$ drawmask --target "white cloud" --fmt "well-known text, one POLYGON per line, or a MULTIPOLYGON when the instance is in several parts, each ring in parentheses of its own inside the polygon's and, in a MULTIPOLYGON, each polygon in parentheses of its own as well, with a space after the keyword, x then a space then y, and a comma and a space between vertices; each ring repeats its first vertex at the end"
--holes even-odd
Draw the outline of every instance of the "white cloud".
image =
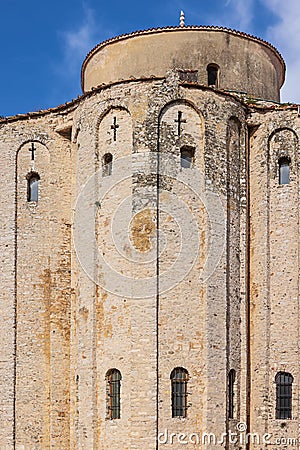
POLYGON ((80 84, 80 74, 83 61, 90 50, 96 45, 106 39, 115 35, 115 30, 108 27, 99 21, 99 13, 97 17, 96 11, 90 8, 86 0, 82 0, 82 15, 81 20, 74 25, 73 24, 64 30, 58 31, 58 36, 60 40, 61 50, 61 57, 57 60, 52 62, 51 69, 57 80, 53 85, 52 89, 48 93, 48 103, 54 105, 61 102, 62 97, 66 101, 76 98, 81 91, 80 84))
POLYGON ((82 23, 75 29, 61 32, 62 42, 64 55, 64 59, 63 63, 65 71, 73 73, 78 72, 78 65, 80 65, 86 55, 95 44, 96 40, 95 38, 97 29, 93 15, 93 11, 84 4, 84 14, 82 23))
POLYGON ((225 6, 227 10, 226 12, 227 20, 225 21, 230 21, 230 26, 238 29, 244 31, 249 31, 254 15, 254 0, 227 0, 225 6))
POLYGON ((282 90, 282 101, 300 103, 300 86, 299 82, 300 72, 300 4, 299 0, 285 0, 283 3, 282 0, 263 0, 263 2, 279 19, 277 24, 268 28, 267 30, 266 37, 273 45, 275 45, 282 54, 285 60, 287 67, 287 72, 286 81, 282 90))

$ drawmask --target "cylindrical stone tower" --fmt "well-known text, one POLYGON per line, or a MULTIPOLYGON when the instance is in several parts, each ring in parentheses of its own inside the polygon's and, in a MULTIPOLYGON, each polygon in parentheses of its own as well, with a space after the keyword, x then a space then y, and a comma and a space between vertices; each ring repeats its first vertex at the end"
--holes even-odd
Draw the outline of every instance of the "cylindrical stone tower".
MULTIPOLYGON (((186 27, 149 30, 119 37, 100 44, 87 55, 82 67, 82 86, 86 95, 76 110, 73 132, 77 147, 76 182, 75 246, 79 263, 74 285, 77 294, 76 315, 76 410, 78 415, 76 421, 78 445, 88 449, 127 448, 133 449, 180 448, 181 440, 187 440, 190 447, 211 448, 212 444, 228 448, 238 448, 229 436, 240 421, 249 427, 249 354, 249 153, 246 103, 238 101, 240 95, 278 102, 285 69, 283 59, 270 44, 248 35, 225 29, 202 27, 186 27)), ((245 442, 239 442, 239 447, 245 448, 245 442)))

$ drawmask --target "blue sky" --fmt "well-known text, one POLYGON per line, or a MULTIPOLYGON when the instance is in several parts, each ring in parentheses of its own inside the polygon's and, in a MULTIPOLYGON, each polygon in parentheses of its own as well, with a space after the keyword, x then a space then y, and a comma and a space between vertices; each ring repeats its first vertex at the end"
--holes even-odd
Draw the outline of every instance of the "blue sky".
POLYGON ((187 25, 217 25, 238 29, 258 36, 271 42, 282 54, 287 64, 287 78, 282 93, 282 101, 287 101, 300 103, 300 84, 298 80, 300 72, 300 0, 161 0, 143 1, 129 0, 125 1, 115 0, 110 1, 92 0, 10 0, 6 1, 2 0, 0 23, 2 69, 0 73, 1 99, 0 115, 11 115, 53 107, 77 97, 81 93, 80 82, 80 70, 82 61, 89 50, 98 43, 113 36, 141 29, 161 26, 178 25, 180 10, 184 9, 187 25))

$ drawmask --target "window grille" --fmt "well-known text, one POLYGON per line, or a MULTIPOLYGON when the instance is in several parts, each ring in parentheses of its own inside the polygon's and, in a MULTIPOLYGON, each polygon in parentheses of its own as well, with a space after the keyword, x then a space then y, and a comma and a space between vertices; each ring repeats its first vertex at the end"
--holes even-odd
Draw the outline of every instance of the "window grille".
POLYGON ((187 413, 187 391, 188 373, 186 369, 182 368, 175 368, 171 373, 170 379, 171 377, 172 401, 172 417, 186 417, 187 413))
POLYGON ((120 371, 116 369, 112 369, 108 371, 106 378, 107 378, 107 383, 108 405, 108 415, 110 419, 120 419, 121 414, 120 403, 121 379, 122 379, 120 371))
POLYGON ((276 384, 276 419, 292 419, 292 388, 293 378, 290 373, 283 372, 279 372, 276 376, 275 380, 276 384))

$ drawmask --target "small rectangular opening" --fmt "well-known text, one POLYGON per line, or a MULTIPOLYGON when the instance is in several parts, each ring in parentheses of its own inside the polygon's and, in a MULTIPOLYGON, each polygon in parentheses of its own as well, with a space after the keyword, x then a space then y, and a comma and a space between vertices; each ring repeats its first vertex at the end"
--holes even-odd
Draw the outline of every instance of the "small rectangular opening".
POLYGON ((198 71, 196 70, 180 70, 178 71, 179 75, 179 79, 180 81, 193 82, 197 82, 198 80, 198 71))
POLYGON ((180 149, 181 155, 181 167, 184 168, 190 168, 193 166, 194 162, 195 149, 192 147, 184 147, 180 149))

